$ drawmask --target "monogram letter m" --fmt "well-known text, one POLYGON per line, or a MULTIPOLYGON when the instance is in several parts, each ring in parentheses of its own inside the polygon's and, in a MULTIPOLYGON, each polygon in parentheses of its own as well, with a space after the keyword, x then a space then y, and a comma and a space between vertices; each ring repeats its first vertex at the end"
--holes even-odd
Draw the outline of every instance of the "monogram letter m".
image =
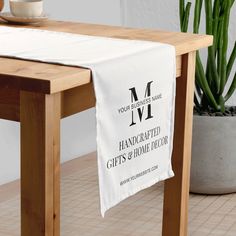
MULTIPOLYGON (((139 101, 135 87, 129 89, 131 92, 131 102, 133 103, 139 101)), ((151 85, 153 81, 149 81, 151 82, 148 82, 146 87, 145 92, 144 98, 150 97, 151 95, 151 85)), ((144 106, 137 108, 137 111, 140 122, 142 122, 144 110, 144 106)), ((153 117, 151 113, 151 104, 148 104, 147 107, 147 117, 144 119, 147 120, 153 118, 153 117)), ((131 122, 130 126, 136 125, 136 122, 134 120, 134 110, 132 110, 132 124, 131 122)))

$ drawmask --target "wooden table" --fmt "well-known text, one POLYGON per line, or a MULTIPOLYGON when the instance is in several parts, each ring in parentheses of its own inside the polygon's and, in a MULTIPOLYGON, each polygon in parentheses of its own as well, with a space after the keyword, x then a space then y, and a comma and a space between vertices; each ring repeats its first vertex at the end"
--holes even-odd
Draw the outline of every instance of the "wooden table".
MULTIPOLYGON (((95 105, 95 99, 90 71, 86 69, 13 59, 0 58, 0 118, 20 122, 21 126, 21 236, 59 236, 60 232, 60 119, 90 108, 95 105)), ((213 40, 212 36, 187 34, 179 33, 125 28, 97 25, 50 21, 43 25, 33 27, 48 30, 70 32, 91 35, 130 39, 138 39, 168 43, 176 46, 177 60, 177 88, 174 143, 173 160, 173 168, 176 176, 169 180, 165 181, 163 221, 163 236, 187 236, 188 214, 189 182, 191 151, 193 101, 196 50, 211 45, 213 40)))

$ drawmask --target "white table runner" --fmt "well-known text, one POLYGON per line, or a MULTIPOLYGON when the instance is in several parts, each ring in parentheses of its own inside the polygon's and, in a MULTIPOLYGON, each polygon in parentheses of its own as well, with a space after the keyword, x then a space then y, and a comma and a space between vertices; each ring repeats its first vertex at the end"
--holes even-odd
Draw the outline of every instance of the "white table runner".
POLYGON ((0 55, 10 57, 53 63, 90 68, 92 72, 96 98, 97 140, 98 166, 101 210, 103 217, 106 210, 112 207, 124 199, 160 181, 172 177, 173 173, 171 165, 171 160, 173 136, 176 70, 175 63, 175 48, 170 45, 144 41, 116 39, 38 30, 32 29, 6 27, 0 26, 0 55))

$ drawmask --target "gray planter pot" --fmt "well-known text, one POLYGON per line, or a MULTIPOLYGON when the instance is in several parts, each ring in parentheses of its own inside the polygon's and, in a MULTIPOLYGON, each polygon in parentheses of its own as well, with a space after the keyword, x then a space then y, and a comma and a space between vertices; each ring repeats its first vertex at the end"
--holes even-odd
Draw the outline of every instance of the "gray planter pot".
POLYGON ((222 194, 236 192, 236 117, 211 117, 194 115, 193 128, 193 136, 192 157, 191 172, 190 191, 195 193, 212 194, 222 194))

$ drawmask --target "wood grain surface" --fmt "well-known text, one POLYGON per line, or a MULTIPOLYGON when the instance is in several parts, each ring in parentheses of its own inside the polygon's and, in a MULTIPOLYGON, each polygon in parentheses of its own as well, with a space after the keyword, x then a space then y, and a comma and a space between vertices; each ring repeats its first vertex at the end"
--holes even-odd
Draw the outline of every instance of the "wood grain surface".
MULTIPOLYGON (((28 61, 5 58, 0 58, 0 87, 6 87, 50 94, 79 86, 91 82, 91 75, 90 70, 73 67, 28 61)), ((177 59, 177 77, 181 75, 181 60, 180 55, 211 45, 213 40, 212 36, 181 33, 175 32, 167 32, 155 30, 134 29, 110 26, 67 22, 53 21, 48 21, 43 24, 35 26, 24 26, 24 27, 55 31, 66 32, 89 35, 110 37, 128 39, 134 39, 152 41, 166 43, 173 45, 176 49, 177 59)), ((11 27, 23 27, 18 25, 14 25, 11 27)), ((0 23, 0 27, 5 24, 0 23)))

